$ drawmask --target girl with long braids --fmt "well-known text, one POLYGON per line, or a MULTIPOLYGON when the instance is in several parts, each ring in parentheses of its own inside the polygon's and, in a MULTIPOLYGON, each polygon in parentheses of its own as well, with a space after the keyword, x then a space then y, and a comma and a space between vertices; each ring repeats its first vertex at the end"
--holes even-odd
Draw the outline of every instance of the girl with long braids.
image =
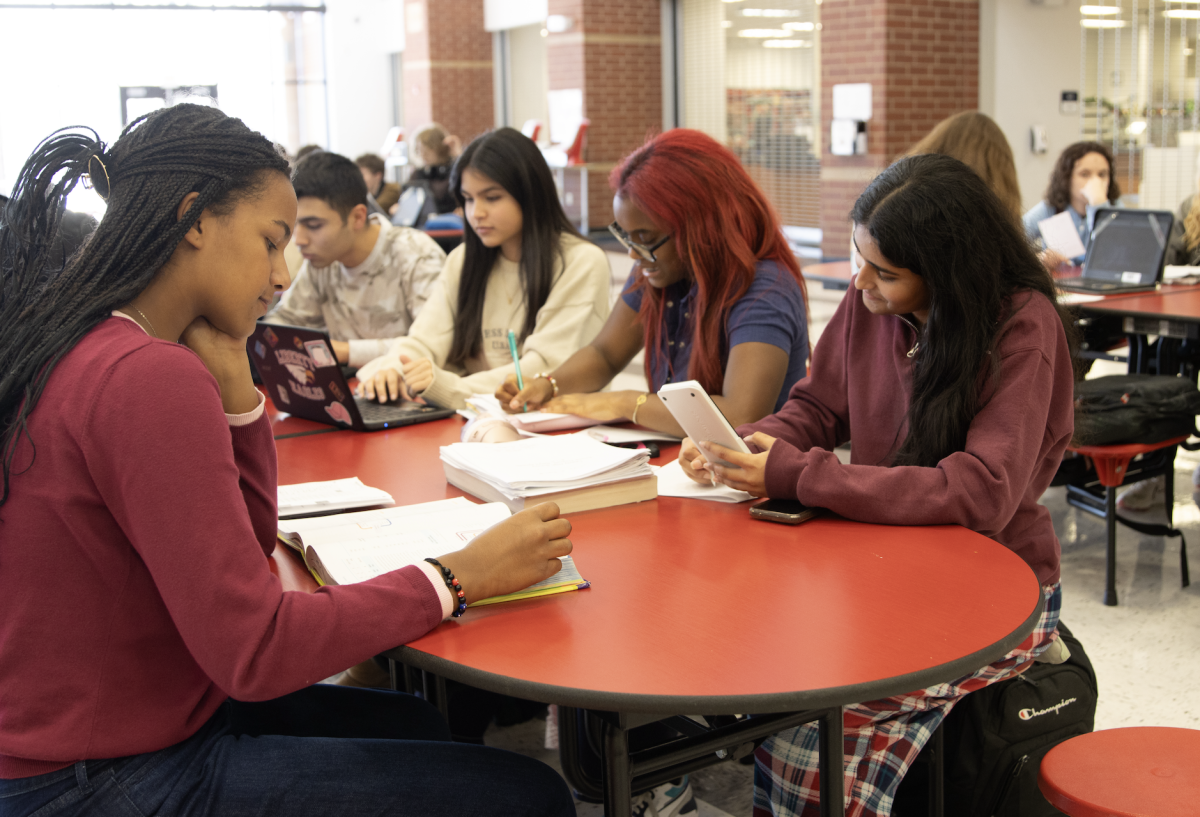
MULTIPOLYGON (((60 130, 40 145, 23 168, 0 230, 0 422, 3 469, 0 522, 0 814, 320 815, 343 814, 574 814, 570 793, 555 772, 533 760, 479 746, 453 744, 437 711, 410 695, 311 684, 428 631, 454 609, 440 571, 409 566, 361 584, 285 593, 267 565, 276 532, 276 458, 262 397, 252 384, 244 343, 275 294, 290 282, 282 254, 298 211, 285 160, 262 135, 212 108, 181 104, 136 120, 110 148, 87 129, 60 130), (92 236, 58 273, 45 275, 66 194, 83 178, 107 201, 107 210, 92 236)), ((546 504, 485 531, 463 551, 439 557, 471 599, 516 590, 552 574, 570 548, 568 523, 546 504)))
POLYGON ((528 375, 552 369, 597 334, 609 313, 610 267, 603 251, 580 236, 562 209, 550 170, 537 145, 514 128, 501 128, 472 140, 455 163, 450 176, 451 191, 463 207, 467 223, 463 244, 450 253, 441 274, 407 336, 397 340, 388 352, 359 369, 360 393, 383 402, 397 398, 402 391, 445 407, 462 408, 473 393, 492 393, 515 368, 507 335, 514 334, 521 370, 528 375))
MULTIPOLYGON (((968 166, 945 155, 921 155, 898 160, 870 184, 852 209, 858 273, 814 352, 811 376, 797 384, 780 412, 738 429, 756 453, 742 454, 715 445, 684 443, 681 464, 698 481, 716 480, 756 495, 798 500, 857 521, 896 525, 958 524, 997 540, 1030 564, 1042 586, 1046 607, 1032 635, 1004 658, 956 681, 896 697, 844 707, 846 813, 852 817, 890 814, 895 790, 910 764, 947 712, 963 695, 1021 672, 1057 639, 1060 549, 1048 510, 1038 504, 1073 434, 1074 335, 1070 316, 1057 305, 1054 285, 1007 207, 968 166), (832 449, 852 439, 851 463, 841 464, 832 449), (719 455, 735 467, 711 464, 719 455)), ((812 725, 773 736, 757 751, 755 813, 817 814, 817 728, 812 725)), ((776 577, 773 593, 792 593, 784 577, 776 577)))

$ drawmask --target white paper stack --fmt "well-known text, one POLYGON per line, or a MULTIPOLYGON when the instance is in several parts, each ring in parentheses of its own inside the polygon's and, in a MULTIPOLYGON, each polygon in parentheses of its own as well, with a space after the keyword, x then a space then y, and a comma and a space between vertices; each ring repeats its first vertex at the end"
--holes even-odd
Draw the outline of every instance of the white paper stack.
POLYGON ((538 434, 552 431, 567 430, 599 425, 603 421, 586 418, 578 415, 536 411, 511 414, 506 413, 494 395, 478 394, 467 398, 466 402, 477 413, 502 417, 513 425, 523 434, 538 434))
POLYGON ((394 498, 383 490, 367 486, 356 478, 314 482, 278 486, 278 514, 281 519, 318 514, 324 514, 342 510, 395 504, 394 498))
POLYGON ((607 445, 581 432, 576 434, 531 438, 502 444, 458 443, 440 448, 447 481, 483 500, 504 502, 515 511, 547 501, 557 502, 562 513, 641 501, 657 497, 657 481, 649 464, 649 450, 619 448, 607 445))

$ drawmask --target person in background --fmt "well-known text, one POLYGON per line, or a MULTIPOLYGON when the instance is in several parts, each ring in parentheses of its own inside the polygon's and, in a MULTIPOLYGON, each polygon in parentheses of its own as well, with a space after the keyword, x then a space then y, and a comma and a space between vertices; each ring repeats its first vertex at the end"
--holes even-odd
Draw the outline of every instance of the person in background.
POLYGON ((653 138, 629 156, 611 174, 616 222, 610 228, 635 262, 619 301, 598 337, 545 376, 526 377, 524 389, 518 389, 515 377, 508 377, 495 394, 507 411, 538 410, 576 414, 607 422, 633 421, 646 427, 682 436, 683 431, 655 393, 663 384, 697 379, 733 424, 755 421, 781 406, 793 384, 804 376, 808 349, 805 290, 797 262, 785 239, 774 209, 732 153, 710 137, 696 130, 674 129, 653 138), (602 391, 643 348, 649 391, 602 391))
POLYGON ((369 193, 384 212, 388 212, 398 202, 400 194, 400 186, 393 182, 386 182, 384 177, 386 167, 384 161, 376 154, 368 153, 360 156, 355 160, 362 174, 369 193))
POLYGON ((298 149, 292 161, 293 168, 301 161, 308 156, 314 153, 322 152, 325 149, 316 144, 306 144, 298 149))
MULTIPOLYGON (((273 293, 290 282, 281 255, 298 211, 286 161, 263 136, 214 108, 182 103, 138 118, 111 147, 86 128, 59 131, 40 144, 21 170, 0 237, 0 451, 4 451, 0 489, 0 810, 5 816, 101 814, 208 815, 573 815, 576 810, 562 777, 538 761, 487 747, 454 744, 439 712, 413 695, 313 684, 348 665, 421 636, 450 616, 455 602, 440 570, 421 561, 363 583, 287 593, 269 567, 277 533, 277 461, 265 399, 253 386, 245 344, 273 293), (65 198, 86 177, 108 206, 91 239, 42 287, 65 198), (73 670, 57 671, 65 655, 73 670)), ((551 503, 516 515, 477 535, 462 551, 436 556, 471 600, 522 589, 555 573, 571 549, 569 524, 551 503)))
MULTIPOLYGON (((435 215, 455 212, 459 205, 452 190, 451 171, 453 163, 462 151, 461 143, 457 136, 451 135, 439 124, 431 123, 418 130, 412 137, 410 155, 416 167, 404 185, 402 191, 414 186, 423 186, 432 198, 432 207, 429 212, 435 215)), ((388 211, 394 214, 395 210, 394 204, 388 211)))
MULTIPOLYGON (((847 815, 879 817, 890 814, 896 789, 912 761, 955 703, 967 694, 1021 673, 1055 643, 1061 599, 1060 547, 1049 512, 1039 504, 1074 433, 1074 356, 1078 340, 1070 313, 1057 303, 1056 286, 1005 205, 967 165, 943 155, 905 157, 882 172, 867 188, 851 210, 859 271, 813 354, 811 375, 797 383, 781 411, 738 429, 754 453, 743 454, 712 443, 684 441, 679 458, 686 473, 699 482, 716 481, 754 495, 794 500, 862 522, 890 525, 960 525, 998 541, 1026 562, 1041 584, 1044 606, 1033 633, 1004 657, 950 682, 892 697, 843 707, 847 815), (841 463, 833 448, 853 440, 850 463, 841 463)), ((816 724, 772 735, 756 752, 755 812, 779 815, 817 815, 819 808, 816 724)), ((879 627, 902 626, 880 618, 879 627)))
MULTIPOLYGON (((1100 142, 1082 141, 1068 146, 1057 159, 1044 200, 1025 213, 1023 220, 1027 238, 1044 248, 1038 222, 1065 211, 1069 213, 1085 249, 1089 244, 1096 209, 1101 206, 1117 206, 1121 193, 1113 171, 1113 157, 1109 148, 1100 142)), ((1048 269, 1052 270, 1064 263, 1082 264, 1084 256, 1068 259, 1052 249, 1043 249, 1039 256, 1048 269)))
POLYGON ((446 259, 437 243, 421 231, 394 226, 383 216, 367 214, 367 187, 357 165, 339 154, 322 151, 299 162, 292 179, 299 206, 294 242, 305 259, 293 283, 267 318, 271 322, 328 330, 339 363, 357 368, 386 352, 395 339, 406 334, 419 314, 446 259))
POLYGON ((597 335, 609 314, 610 268, 604 252, 578 235, 562 209, 549 167, 535 143, 513 128, 502 128, 473 140, 454 165, 450 180, 456 199, 463 203, 467 224, 463 244, 452 251, 426 305, 407 336, 396 341, 386 355, 359 369, 360 392, 381 402, 397 399, 403 391, 445 407, 462 408, 471 394, 492 393, 515 368, 507 335, 514 333, 522 372, 530 375, 551 370, 597 335))
POLYGON ((966 111, 945 118, 907 152, 908 156, 933 153, 947 155, 965 163, 988 185, 1001 201, 1005 208, 1019 218, 1022 214, 1020 189, 1011 148, 999 126, 988 115, 975 111, 966 111))

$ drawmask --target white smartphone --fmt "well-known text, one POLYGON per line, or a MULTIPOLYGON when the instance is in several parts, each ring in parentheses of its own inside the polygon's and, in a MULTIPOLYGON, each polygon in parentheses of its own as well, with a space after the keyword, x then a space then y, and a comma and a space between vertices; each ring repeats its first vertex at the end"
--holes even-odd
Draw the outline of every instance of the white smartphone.
MULTIPOLYGON (((663 403, 693 442, 712 442, 743 453, 752 453, 698 381, 689 380, 665 385, 657 393, 663 403)), ((737 467, 730 463, 717 458, 716 464, 737 467)))

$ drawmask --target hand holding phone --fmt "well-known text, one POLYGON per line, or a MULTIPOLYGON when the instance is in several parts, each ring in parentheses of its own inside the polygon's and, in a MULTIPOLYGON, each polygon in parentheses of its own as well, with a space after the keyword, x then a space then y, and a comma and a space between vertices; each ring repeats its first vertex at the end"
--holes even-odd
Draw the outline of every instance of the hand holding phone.
MULTIPOLYGON (((694 443, 713 442, 735 451, 750 454, 751 451, 701 385, 695 380, 663 385, 657 395, 694 443)), ((717 458, 716 464, 737 467, 732 463, 717 458)))

